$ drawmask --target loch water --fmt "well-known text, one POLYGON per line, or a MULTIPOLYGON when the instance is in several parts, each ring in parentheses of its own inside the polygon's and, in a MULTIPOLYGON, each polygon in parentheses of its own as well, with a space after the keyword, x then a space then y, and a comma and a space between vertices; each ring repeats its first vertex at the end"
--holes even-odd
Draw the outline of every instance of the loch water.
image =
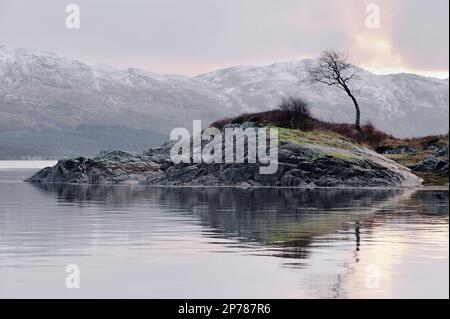
POLYGON ((216 188, 164 188, 139 186, 38 185, 22 182, 38 169, 28 167, 14 168, 10 166, 0 168, 0 298, 9 298, 225 298, 449 298, 449 228, 448 189, 340 189, 216 188), (79 270, 80 288, 67 288, 67 265, 76 265, 79 270))

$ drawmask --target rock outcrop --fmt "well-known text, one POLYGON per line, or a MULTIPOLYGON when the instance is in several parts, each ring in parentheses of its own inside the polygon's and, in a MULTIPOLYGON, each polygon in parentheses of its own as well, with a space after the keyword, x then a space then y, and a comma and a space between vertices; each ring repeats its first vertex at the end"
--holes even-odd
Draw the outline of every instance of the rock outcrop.
POLYGON ((341 136, 333 133, 312 132, 308 133, 283 129, 279 129, 278 169, 274 174, 266 175, 260 174, 260 163, 228 164, 174 164, 170 159, 170 150, 173 144, 167 143, 157 148, 153 148, 141 154, 118 151, 102 152, 94 158, 77 157, 60 160, 55 166, 43 169, 27 180, 31 182, 44 183, 119 184, 133 184, 183 186, 268 186, 291 187, 394 187, 398 186, 413 187, 420 186, 422 181, 407 168, 367 148, 353 144, 341 136))
POLYGON ((424 160, 419 163, 414 167, 414 171, 421 172, 430 172, 439 175, 443 177, 448 177, 449 173, 449 160, 448 145, 441 148, 437 148, 432 155, 429 156, 424 160))

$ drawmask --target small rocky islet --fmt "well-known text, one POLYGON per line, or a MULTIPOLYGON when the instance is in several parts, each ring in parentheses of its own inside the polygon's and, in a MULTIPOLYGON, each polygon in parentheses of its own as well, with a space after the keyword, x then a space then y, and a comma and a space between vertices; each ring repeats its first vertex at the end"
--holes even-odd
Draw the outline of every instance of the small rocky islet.
MULTIPOLYGON (((422 185, 422 178, 416 175, 408 168, 367 147, 359 145, 336 133, 315 131, 306 132, 279 127, 278 168, 274 174, 265 175, 260 173, 260 163, 207 164, 203 163, 195 164, 173 163, 170 158, 170 151, 174 143, 169 142, 141 153, 133 153, 121 151, 103 151, 93 158, 80 157, 60 159, 55 166, 44 168, 31 177, 26 181, 36 183, 106 184, 137 184, 159 186, 213 186, 262 187, 417 187, 422 185)), ((241 124, 228 124, 237 128, 257 126, 254 122, 241 124)), ((439 170, 445 169, 445 164, 439 163, 439 170)))

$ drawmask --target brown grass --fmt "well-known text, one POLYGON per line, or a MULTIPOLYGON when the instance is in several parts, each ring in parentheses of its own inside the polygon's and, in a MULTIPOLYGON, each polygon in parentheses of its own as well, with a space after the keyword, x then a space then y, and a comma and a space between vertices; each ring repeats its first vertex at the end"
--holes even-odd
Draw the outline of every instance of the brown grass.
MULTIPOLYGON (((288 112, 280 110, 273 110, 269 111, 256 113, 245 113, 233 118, 226 118, 215 122, 210 125, 221 129, 227 124, 241 124, 245 122, 255 122, 262 126, 271 125, 287 128, 291 128, 291 120, 288 112)), ((311 117, 312 122, 316 120, 311 117)))
MULTIPOLYGON (((347 138, 352 142, 368 146, 378 152, 382 153, 388 150, 393 150, 407 147, 419 150, 428 149, 432 144, 440 147, 448 144, 448 134, 444 135, 429 136, 418 138, 401 139, 377 129, 369 122, 362 126, 363 133, 362 134, 356 130, 353 124, 343 123, 335 123, 320 121, 310 116, 307 120, 308 122, 307 128, 303 131, 327 131, 337 133, 347 138)), ((233 118, 228 118, 217 121, 210 125, 220 129, 227 124, 241 124, 245 122, 255 122, 262 126, 272 125, 284 128, 295 129, 289 112, 277 109, 269 111, 256 113, 245 113, 233 118)))

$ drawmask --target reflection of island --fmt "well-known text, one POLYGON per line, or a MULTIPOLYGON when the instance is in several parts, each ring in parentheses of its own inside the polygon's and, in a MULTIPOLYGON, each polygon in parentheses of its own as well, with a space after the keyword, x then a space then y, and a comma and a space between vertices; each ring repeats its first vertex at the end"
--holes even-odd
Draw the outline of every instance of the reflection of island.
MULTIPOLYGON (((50 195, 55 196, 62 204, 67 203, 78 205, 96 206, 107 211, 110 207, 119 210, 123 207, 124 216, 120 220, 121 224, 113 225, 115 229, 127 229, 138 213, 140 219, 145 211, 157 207, 160 216, 168 215, 189 216, 199 222, 205 228, 205 236, 232 239, 249 247, 261 246, 268 248, 265 253, 286 258, 301 259, 307 257, 309 245, 318 237, 343 231, 353 232, 355 240, 355 251, 360 250, 361 229, 368 231, 377 224, 381 223, 412 206, 420 208, 420 214, 448 214, 448 191, 437 192, 417 191, 409 189, 246 189, 224 188, 167 188, 107 186, 52 184, 38 184, 33 186, 50 195)), ((151 223, 144 223, 142 227, 148 227, 146 235, 151 242, 152 232, 151 223)), ((68 230, 76 232, 76 227, 91 228, 95 232, 95 227, 81 224, 68 230)), ((80 218, 77 222, 90 223, 89 218, 80 218)), ((103 218, 108 218, 107 212, 103 218)))

